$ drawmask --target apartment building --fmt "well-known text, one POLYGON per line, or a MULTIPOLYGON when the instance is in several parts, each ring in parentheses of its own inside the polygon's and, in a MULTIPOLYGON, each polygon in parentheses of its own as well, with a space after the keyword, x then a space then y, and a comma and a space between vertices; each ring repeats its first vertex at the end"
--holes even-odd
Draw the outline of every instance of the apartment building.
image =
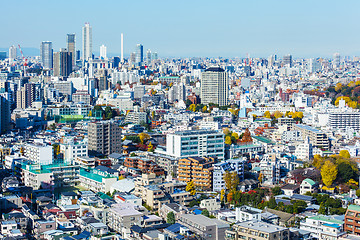
POLYGON ((356 205, 349 205, 345 215, 345 219, 344 230, 346 232, 351 232, 351 233, 356 235, 360 235, 360 222, 358 222, 358 220, 360 216, 360 206, 356 205))
POLYGON ((69 105, 52 106, 47 109, 47 111, 49 111, 48 115, 52 116, 63 115, 77 115, 88 116, 90 112, 93 108, 91 105, 79 104, 70 104, 72 105, 67 104, 69 105))
POLYGON ((348 128, 358 131, 360 130, 360 112, 334 112, 329 114, 329 124, 331 128, 335 130, 340 129, 344 130, 348 128))
POLYGON ((310 142, 314 147, 328 149, 330 148, 330 142, 326 134, 321 131, 317 129, 306 125, 301 124, 297 124, 293 126, 294 130, 301 132, 301 136, 305 141, 308 137, 310 141, 310 142))
POLYGON ((260 221, 247 221, 243 222, 237 223, 233 225, 231 230, 227 230, 225 234, 225 238, 223 239, 230 240, 250 239, 253 240, 286 240, 295 239, 290 236, 290 232, 288 228, 278 226, 260 221))
POLYGON ((126 115, 125 122, 136 124, 140 124, 148 122, 147 121, 147 113, 145 112, 130 112, 126 115))
POLYGON ((222 131, 210 130, 199 130, 197 131, 189 130, 186 131, 180 131, 173 133, 168 134, 166 137, 166 154, 171 156, 180 158, 189 157, 215 157, 219 160, 224 160, 224 135, 222 131))
POLYGON ((208 189, 206 190, 212 189, 212 173, 214 168, 212 164, 215 164, 215 159, 210 157, 206 158, 196 157, 190 157, 188 158, 180 159, 178 169, 178 177, 179 181, 188 182, 193 181, 195 186, 202 189, 208 189))
POLYGON ((178 167, 178 159, 174 157, 162 154, 154 153, 149 153, 148 156, 149 159, 151 159, 161 167, 162 167, 169 176, 169 174, 175 177, 177 177, 178 167))
POLYGON ((144 173, 155 173, 157 176, 165 174, 164 169, 158 166, 153 160, 141 157, 127 157, 124 162, 124 166, 128 168, 134 168, 139 170, 144 173))
POLYGON ((222 161, 222 162, 214 164, 213 175, 213 191, 215 191, 220 192, 223 188, 225 191, 226 187, 225 186, 224 175, 226 171, 231 172, 236 172, 239 177, 240 182, 244 179, 244 166, 245 160, 243 159, 234 159, 232 160, 222 161))
POLYGON ((178 222, 186 227, 187 227, 201 237, 201 239, 216 240, 221 240, 225 239, 225 232, 230 226, 229 224, 221 220, 215 219, 211 219, 202 215, 184 214, 183 214, 179 216, 178 222))
POLYGON ((235 209, 236 219, 237 222, 256 221, 261 221, 261 216, 262 210, 244 205, 245 206, 238 207, 235 209))
POLYGON ((88 128, 88 149, 91 153, 105 155, 109 155, 113 153, 121 153, 121 129, 117 123, 109 120, 110 121, 101 121, 93 122, 89 123, 88 128))
POLYGON ((109 173, 95 168, 96 169, 88 169, 80 168, 79 175, 79 181, 80 185, 88 189, 89 190, 96 192, 101 192, 106 193, 110 191, 111 187, 114 183, 118 181, 118 176, 109 173))
POLYGON ((352 233, 352 228, 343 228, 344 223, 345 222, 338 219, 334 218, 330 216, 326 216, 318 215, 319 216, 315 216, 306 218, 305 222, 301 222, 300 225, 300 230, 302 230, 309 231, 312 238, 319 239, 338 239, 347 232, 345 231, 351 231, 352 233))
POLYGON ((81 157, 87 157, 88 155, 88 143, 87 138, 81 139, 69 138, 71 139, 64 139, 62 143, 60 143, 60 153, 63 154, 63 157, 65 161, 74 161, 76 158, 81 157))
POLYGON ((53 150, 52 146, 44 144, 39 143, 35 143, 33 144, 26 144, 24 147, 24 156, 28 159, 35 164, 45 165, 52 164, 53 162, 53 150))

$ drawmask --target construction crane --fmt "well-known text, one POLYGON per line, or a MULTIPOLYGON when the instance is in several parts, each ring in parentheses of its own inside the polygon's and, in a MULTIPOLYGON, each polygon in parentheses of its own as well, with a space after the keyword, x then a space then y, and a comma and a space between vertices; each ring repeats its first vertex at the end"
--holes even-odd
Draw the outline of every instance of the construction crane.
POLYGON ((26 75, 26 69, 27 63, 27 59, 25 59, 25 58, 22 51, 20 44, 18 44, 18 47, 22 56, 24 69, 24 78, 26 75))

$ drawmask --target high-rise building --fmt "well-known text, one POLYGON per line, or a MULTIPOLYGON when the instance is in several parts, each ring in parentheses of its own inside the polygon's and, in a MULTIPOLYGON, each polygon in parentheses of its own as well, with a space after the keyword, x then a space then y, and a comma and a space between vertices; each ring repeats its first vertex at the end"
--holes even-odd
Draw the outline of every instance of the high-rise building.
POLYGON ((152 53, 152 58, 153 60, 157 60, 158 59, 158 55, 157 52, 153 52, 155 53, 152 53))
POLYGON ((10 111, 10 94, 8 93, 0 93, 0 134, 9 130, 10 126, 9 127, 11 114, 10 111))
POLYGON ((108 81, 108 76, 107 78, 108 73, 106 69, 99 69, 99 75, 100 73, 99 80, 99 91, 101 91, 106 90, 110 88, 110 81, 108 81))
POLYGON ((67 50, 66 48, 62 48, 59 52, 54 53, 54 76, 57 76, 68 77, 72 71, 72 53, 67 50))
POLYGON ((123 33, 121 33, 121 63, 125 62, 124 61, 123 48, 123 33))
POLYGON ((17 49, 14 45, 10 47, 9 50, 9 57, 10 61, 12 61, 17 58, 17 49))
POLYGON ((152 56, 151 51, 149 48, 146 53, 146 63, 149 64, 150 64, 152 59, 151 56, 152 56))
POLYGON ((82 54, 83 54, 82 58, 86 61, 92 58, 92 28, 89 23, 85 23, 85 25, 82 29, 82 54))
POLYGON ((136 57, 135 61, 137 64, 141 64, 143 61, 143 45, 141 44, 137 44, 136 47, 136 57))
POLYGON ((335 68, 339 68, 340 66, 340 55, 339 53, 335 53, 333 56, 333 67, 335 68))
POLYGON ((225 106, 228 104, 229 88, 228 74, 222 68, 218 67, 211 67, 207 69, 202 73, 201 85, 201 89, 200 96, 202 104, 207 104, 212 103, 217 104, 220 106, 225 106))
POLYGON ((101 45, 100 48, 100 59, 107 59, 107 47, 105 45, 101 45))
POLYGON ((35 84, 31 83, 27 83, 17 91, 17 95, 16 99, 17 103, 16 107, 19 108, 25 109, 31 106, 33 101, 35 100, 35 84))
POLYGON ((134 52, 133 51, 130 55, 130 61, 133 65, 135 63, 136 59, 136 53, 134 52))
POLYGON ((283 64, 286 66, 292 67, 292 55, 288 54, 289 55, 285 55, 283 58, 283 64))
POLYGON ((0 60, 5 60, 7 56, 7 53, 2 51, 0 51, 0 60))
POLYGON ((93 122, 89 123, 88 128, 88 149, 90 153, 107 155, 109 155, 112 153, 120 153, 121 149, 121 129, 117 123, 109 120, 110 121, 103 121, 93 122))
POLYGON ((44 69, 52 69, 53 67, 53 55, 52 42, 50 41, 44 41, 41 43, 40 52, 42 65, 44 69))
POLYGON ((75 61, 76 51, 76 47, 75 34, 67 34, 67 47, 68 51, 72 54, 72 66, 74 67, 76 62, 75 61))

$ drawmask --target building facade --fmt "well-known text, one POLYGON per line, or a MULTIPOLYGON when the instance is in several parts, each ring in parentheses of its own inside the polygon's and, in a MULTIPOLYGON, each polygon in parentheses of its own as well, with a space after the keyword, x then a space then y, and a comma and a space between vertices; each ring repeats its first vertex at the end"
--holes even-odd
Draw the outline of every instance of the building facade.
POLYGON ((228 104, 229 90, 228 91, 229 85, 228 74, 222 68, 218 67, 212 67, 207 69, 202 73, 201 86, 201 92, 200 96, 202 104, 207 104, 212 103, 217 104, 220 106, 224 106, 228 104))

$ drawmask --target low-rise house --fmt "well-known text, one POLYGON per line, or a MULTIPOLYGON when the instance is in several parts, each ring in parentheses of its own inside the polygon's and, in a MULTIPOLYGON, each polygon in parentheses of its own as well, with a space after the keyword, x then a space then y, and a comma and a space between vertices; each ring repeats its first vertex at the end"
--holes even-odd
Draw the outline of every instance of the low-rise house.
POLYGON ((50 230, 55 230, 57 229, 57 225, 55 221, 39 220, 37 221, 35 221, 34 226, 34 230, 33 228, 34 233, 38 235, 50 230))
POLYGON ((307 192, 314 193, 318 188, 318 183, 311 179, 307 178, 305 179, 304 179, 300 185, 300 194, 305 194, 307 192))
POLYGON ((284 193, 286 195, 292 196, 294 194, 299 193, 300 187, 299 185, 291 184, 288 183, 288 184, 283 185, 281 188, 281 189, 284 193))
POLYGON ((1 234, 6 236, 10 234, 11 232, 11 230, 13 230, 17 229, 17 224, 15 220, 10 220, 6 221, 2 221, 1 224, 1 234))
POLYGON ((262 210, 255 208, 254 208, 247 206, 240 206, 242 207, 237 207, 235 211, 236 216, 236 220, 237 222, 254 221, 260 221, 261 219, 261 214, 262 210))
POLYGON ((210 198, 212 199, 205 199, 200 201, 200 208, 204 208, 208 210, 209 211, 220 210, 221 206, 221 204, 219 200, 215 198, 210 198))

